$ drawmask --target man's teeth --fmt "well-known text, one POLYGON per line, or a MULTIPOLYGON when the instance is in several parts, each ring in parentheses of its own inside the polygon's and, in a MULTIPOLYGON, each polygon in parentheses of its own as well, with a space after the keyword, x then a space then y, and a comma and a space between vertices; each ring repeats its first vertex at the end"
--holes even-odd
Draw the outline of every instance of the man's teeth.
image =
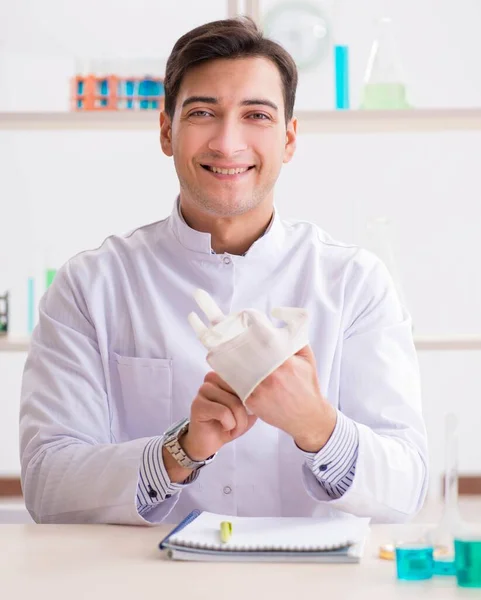
POLYGON ((240 174, 245 172, 248 170, 248 166, 247 168, 228 169, 224 169, 212 166, 208 168, 215 173, 223 174, 225 175, 229 175, 240 174))

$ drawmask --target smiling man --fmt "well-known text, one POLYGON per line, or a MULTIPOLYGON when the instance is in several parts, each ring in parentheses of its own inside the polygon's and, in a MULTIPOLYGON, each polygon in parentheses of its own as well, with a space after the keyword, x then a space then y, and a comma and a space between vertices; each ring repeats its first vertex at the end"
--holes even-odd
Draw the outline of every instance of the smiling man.
MULTIPOLYGON (((288 162, 294 154, 296 135, 296 120, 292 118, 293 102, 297 77, 295 66, 281 53, 289 68, 284 76, 289 79, 292 89, 284 90, 279 69, 269 56, 252 56, 247 53, 230 59, 196 61, 194 43, 183 49, 185 64, 172 60, 167 69, 166 88, 173 87, 172 95, 166 97, 166 113, 161 114, 161 139, 163 151, 169 156, 173 156, 181 190, 180 200, 183 217, 194 229, 212 233, 212 248, 219 253, 227 251, 236 254, 243 254, 261 234, 271 219, 273 211, 273 189, 283 162, 288 162), (183 82, 177 92, 178 78, 183 82)), ((193 32, 177 42, 181 46, 193 32)))
POLYGON ((20 430, 23 486, 27 508, 37 522, 80 522, 146 524, 179 521, 194 508, 227 514, 270 516, 368 516, 377 521, 404 521, 421 507, 426 490, 427 472, 426 434, 422 417, 418 369, 409 316, 399 301, 385 266, 373 255, 353 245, 341 244, 310 222, 283 222, 274 207, 274 187, 283 164, 291 160, 295 152, 297 123, 293 113, 297 81, 296 64, 282 47, 264 37, 251 20, 245 18, 208 23, 185 34, 175 45, 168 61, 165 80, 165 111, 160 116, 162 151, 173 158, 181 190, 169 217, 123 236, 111 236, 96 250, 81 253, 65 264, 42 300, 23 379, 20 430), (245 405, 215 372, 209 372, 204 350, 186 319, 195 308, 193 293, 198 287, 208 291, 225 314, 251 307, 269 314, 273 307, 302 307, 309 313, 309 343, 256 386, 245 405))

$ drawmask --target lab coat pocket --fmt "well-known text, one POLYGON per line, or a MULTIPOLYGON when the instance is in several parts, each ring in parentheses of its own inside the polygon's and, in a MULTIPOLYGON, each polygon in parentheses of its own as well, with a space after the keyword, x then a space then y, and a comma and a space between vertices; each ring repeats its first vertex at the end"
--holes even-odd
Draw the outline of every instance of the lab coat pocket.
POLYGON ((163 434, 171 423, 172 403, 172 359, 127 357, 112 353, 110 360, 113 398, 112 405, 112 433, 117 442, 125 441, 143 437, 149 437, 163 434))

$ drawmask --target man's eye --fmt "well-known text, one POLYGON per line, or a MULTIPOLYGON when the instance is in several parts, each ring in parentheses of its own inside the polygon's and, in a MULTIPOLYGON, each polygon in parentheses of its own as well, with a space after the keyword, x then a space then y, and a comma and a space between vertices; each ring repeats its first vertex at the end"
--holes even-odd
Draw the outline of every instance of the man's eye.
POLYGON ((267 115, 263 113, 254 113, 249 116, 255 120, 270 120, 270 117, 267 115))
POLYGON ((207 111, 201 110, 197 110, 199 111, 194 111, 189 115, 190 117, 195 116, 212 116, 210 115, 212 114, 207 111))

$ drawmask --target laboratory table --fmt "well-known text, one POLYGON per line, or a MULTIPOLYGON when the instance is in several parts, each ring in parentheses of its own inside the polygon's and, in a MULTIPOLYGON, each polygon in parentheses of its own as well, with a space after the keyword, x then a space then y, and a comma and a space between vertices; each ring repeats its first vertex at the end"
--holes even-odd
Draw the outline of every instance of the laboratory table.
POLYGON ((105 599, 126 600, 176 598, 219 600, 285 600, 385 600, 427 598, 439 600, 446 598, 481 598, 481 590, 457 588, 454 577, 439 577, 423 582, 401 582, 396 580, 394 563, 377 558, 379 544, 415 534, 398 525, 373 525, 361 564, 209 563, 175 562, 168 560, 158 548, 158 543, 173 526, 140 527, 99 525, 13 525, 0 525, 0 597, 9 599, 88 600, 105 599))

